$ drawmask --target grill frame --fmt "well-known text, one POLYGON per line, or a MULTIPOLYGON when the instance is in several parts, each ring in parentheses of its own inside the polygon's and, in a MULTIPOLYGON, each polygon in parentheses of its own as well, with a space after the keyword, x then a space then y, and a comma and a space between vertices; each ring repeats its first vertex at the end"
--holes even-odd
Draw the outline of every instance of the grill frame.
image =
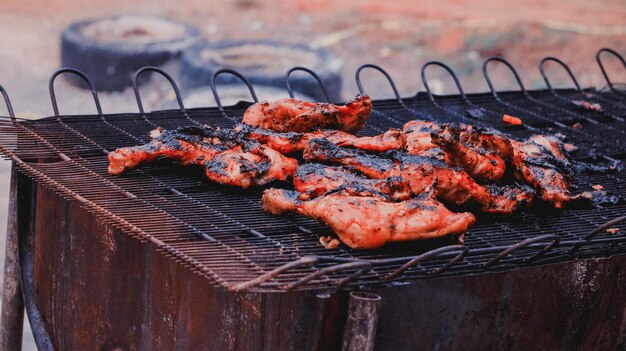
MULTIPOLYGON (((335 288, 348 284, 353 287, 384 285, 390 282, 406 282, 442 274, 451 275, 473 274, 490 270, 508 270, 530 265, 549 263, 593 256, 586 248, 605 244, 611 253, 625 253, 626 237, 598 235, 606 225, 596 220, 593 228, 583 235, 561 236, 550 233, 538 235, 519 235, 519 240, 502 245, 489 243, 488 247, 455 245, 429 250, 419 249, 412 254, 387 258, 388 252, 383 252, 382 257, 361 257, 344 248, 338 252, 339 256, 319 254, 301 254, 294 251, 294 246, 287 246, 260 231, 227 215, 221 216, 248 234, 238 246, 251 239, 267 240, 281 252, 288 251, 290 258, 281 265, 260 266, 243 254, 239 255, 244 263, 233 270, 236 274, 251 267, 257 273, 253 276, 232 278, 230 282, 194 257, 200 251, 183 244, 185 250, 173 247, 106 206, 112 201, 128 211, 140 202, 155 212, 166 212, 172 222, 189 232, 195 232, 209 242, 220 242, 205 229, 199 230, 191 223, 198 218, 171 216, 167 212, 183 204, 168 196, 179 197, 196 209, 219 213, 212 205, 211 199, 204 202, 194 191, 187 193, 176 188, 179 183, 171 179, 163 180, 159 174, 146 174, 143 170, 133 171, 147 177, 141 183, 141 188, 150 180, 150 189, 164 189, 170 194, 161 194, 155 190, 144 191, 124 177, 112 178, 104 175, 102 159, 94 161, 93 152, 105 153, 111 147, 95 139, 103 137, 84 125, 98 124, 120 134, 116 137, 140 143, 147 141, 137 130, 128 131, 124 123, 147 123, 146 131, 166 122, 175 126, 187 123, 205 123, 215 119, 225 119, 231 122, 237 122, 249 102, 223 107, 216 86, 216 78, 221 74, 232 74, 243 80, 256 101, 253 86, 236 71, 225 69, 216 71, 210 83, 219 106, 212 108, 185 110, 175 81, 161 69, 148 67, 136 72, 135 83, 143 72, 152 71, 162 75, 172 84, 181 110, 144 112, 139 91, 135 91, 140 114, 103 115, 95 89, 87 77, 74 70, 62 69, 55 73, 50 80, 50 90, 55 116, 36 121, 10 121, 22 138, 32 144, 15 151, 3 146, 0 151, 13 160, 19 170, 67 198, 77 200, 102 220, 120 228, 142 241, 150 241, 176 260, 184 263, 213 281, 235 291, 254 289, 261 291, 335 288), (86 80, 91 89, 98 115, 60 116, 54 92, 54 80, 62 73, 74 73, 86 80), (94 193, 79 181, 86 173, 101 184, 94 193), (83 150, 72 150, 67 140, 70 136, 84 143, 83 150), (102 191, 107 185, 123 199, 106 197, 102 191), (41 159, 53 157, 56 152, 59 162, 41 163, 41 159), (281 283, 281 277, 299 272, 296 277, 281 283), (24 155, 22 151, 32 152, 34 147, 47 151, 24 155), (455 271, 458 262, 465 263, 465 268, 455 271), (25 162, 21 159, 35 159, 39 162, 25 162), (383 273, 375 273, 379 267, 385 267, 383 273), (83 171, 69 176, 76 168, 83 171), (389 265, 397 267, 389 271, 389 265), (402 277, 404 272, 412 274, 402 277)), ((421 72, 426 92, 407 98, 401 98, 391 77, 380 66, 364 65, 356 73, 357 86, 363 94, 360 72, 365 68, 375 69, 386 77, 397 98, 374 101, 374 111, 368 125, 369 133, 380 132, 395 122, 397 127, 408 118, 398 122, 398 111, 411 114, 413 118, 436 119, 444 114, 454 116, 449 120, 480 124, 486 121, 473 119, 466 111, 472 109, 497 119, 507 108, 525 114, 529 131, 534 131, 533 123, 552 123, 562 131, 569 130, 574 136, 582 134, 562 121, 551 121, 535 110, 519 106, 526 101, 540 103, 542 108, 564 113, 574 118, 582 116, 582 112, 564 108, 563 100, 571 104, 570 95, 583 94, 603 95, 591 90, 554 90, 550 84, 547 91, 526 91, 513 65, 500 58, 492 58, 485 62, 483 69, 492 94, 465 94, 453 70, 441 62, 432 61, 423 66, 421 72), (430 90, 425 72, 430 65, 439 66, 450 73, 461 95, 449 96, 434 96, 430 90), (497 92, 488 76, 487 64, 494 60, 509 67, 520 87, 520 92, 497 92), (545 102, 548 92, 553 98, 545 102)), ((626 219, 626 210, 618 207, 606 220, 615 225, 626 219)), ((306 234, 312 232, 295 219, 292 224, 306 234)), ((229 251, 237 255, 237 249, 225 246, 222 255, 229 251)), ((600 155, 607 161, 616 161, 611 155, 600 155)), ((621 125, 624 120, 617 115, 616 121, 621 125)), ((512 231, 506 223, 501 229, 512 231)), ((149 211, 133 218, 148 216, 149 211)), ((509 127, 509 132, 522 130, 509 127)), ((237 237, 238 232, 226 233, 237 237)), ((237 200, 236 194, 229 199, 237 200)), ((595 121, 589 117, 586 122, 595 121)), ((116 146, 133 143, 125 142, 116 146)))
MULTIPOLYGON (((619 281, 626 279, 619 268, 623 261, 621 249, 614 251, 616 245, 624 245, 620 237, 617 241, 607 243, 596 235, 608 227, 624 221, 624 216, 618 217, 601 224, 580 240, 568 243, 566 240, 558 243, 561 246, 556 248, 570 248, 566 251, 573 258, 589 257, 584 255, 598 256, 597 252, 589 254, 584 252, 587 248, 600 245, 604 248, 601 256, 607 257, 606 259, 593 258, 579 261, 567 260, 556 264, 551 264, 550 254, 557 244, 554 236, 545 235, 532 237, 517 243, 514 243, 505 247, 504 250, 490 256, 486 262, 488 267, 497 263, 501 259, 515 253, 516 250, 531 249, 545 256, 533 262, 533 265, 526 265, 527 268, 519 269, 521 266, 508 267, 505 265, 496 266, 488 271, 489 274, 449 276, 429 281, 438 286, 432 290, 428 281, 421 279, 413 280, 412 284, 398 286, 397 284, 363 285, 353 285, 348 287, 349 290, 362 288, 376 289, 375 291, 388 300, 406 299, 410 295, 421 294, 430 291, 431 294, 437 294, 445 287, 457 289, 460 283, 466 287, 463 290, 465 294, 459 294, 461 298, 455 302, 453 309, 466 309, 466 302, 472 302, 465 299, 473 294, 483 295, 485 291, 483 285, 487 280, 484 277, 490 277, 493 280, 489 285, 497 286, 495 289, 490 289, 493 296, 484 298, 484 302, 490 306, 494 305, 492 297, 499 295, 500 285, 505 282, 505 290, 501 293, 507 294, 512 285, 514 290, 518 285, 522 294, 511 302, 506 302, 500 306, 506 310, 520 307, 531 316, 538 312, 536 309, 528 309, 527 306, 535 300, 532 290, 525 289, 525 284, 520 284, 520 277, 531 278, 531 281, 562 290, 563 286, 570 286, 581 293, 589 289, 580 290, 576 282, 585 277, 592 279, 598 275, 607 276, 608 272, 618 269, 614 280, 612 278, 606 281, 614 286, 610 288, 614 293, 613 297, 602 294, 593 302, 602 301, 602 306, 606 306, 606 303, 619 302, 620 300, 610 300, 615 298, 616 294, 624 294, 626 292, 621 289, 619 281), (583 269, 582 276, 579 267, 581 264, 589 268, 583 269), (571 278, 575 280, 573 283, 565 274, 575 274, 571 278), (550 241, 547 244, 540 244, 544 240, 550 241), (410 293, 405 290, 411 290, 410 293)), ((144 243, 156 250, 155 253, 163 256, 166 261, 176 261, 182 264, 178 266, 181 268, 181 272, 194 273, 192 276, 201 275, 204 282, 206 275, 202 270, 193 270, 193 261, 177 252, 168 251, 167 248, 161 247, 159 241, 149 236, 143 235, 140 230, 130 230, 123 223, 120 224, 119 217, 109 216, 105 210, 57 182, 22 160, 8 149, 2 149, 14 163, 14 168, 27 176, 19 175, 14 172, 12 187, 21 188, 20 192, 22 201, 17 201, 18 197, 11 200, 18 202, 17 207, 22 222, 20 225, 26 228, 19 229, 27 232, 20 235, 20 256, 22 265, 22 279, 24 282, 24 295, 29 316, 39 349, 52 349, 59 341, 57 338, 54 343, 46 331, 46 324, 50 324, 50 315, 45 322, 37 306, 36 296, 33 296, 33 263, 32 253, 33 228, 28 229, 33 221, 30 219, 30 214, 34 214, 33 194, 46 193, 45 188, 53 188, 53 191, 46 191, 54 196, 59 195, 66 200, 58 204, 64 207, 68 204, 75 207, 77 212, 85 210, 92 215, 95 215, 105 227, 111 227, 118 235, 127 236, 132 240, 129 242, 144 243), (28 176, 39 181, 37 184, 27 181, 28 176)), ((216 291, 223 312, 232 313, 234 306, 241 308, 242 301, 246 307, 258 300, 257 297, 263 296, 261 300, 264 310, 273 314, 273 311, 280 311, 283 303, 293 304, 294 299, 298 304, 311 304, 316 306, 312 316, 308 314, 293 314, 293 312, 302 312, 299 309, 292 310, 292 314, 283 316, 294 319, 301 326, 295 330, 298 339, 290 339, 287 342, 261 336, 261 344, 256 344, 259 340, 253 338, 240 345, 245 345, 244 348, 258 349, 259 345, 275 345, 269 346, 269 349, 275 348, 278 345, 303 345, 303 348, 320 349, 337 348, 341 336, 341 328, 335 328, 337 325, 344 325, 346 314, 329 312, 336 309, 345 311, 346 299, 341 290, 335 290, 337 287, 324 286, 324 290, 331 289, 332 294, 322 293, 315 296, 315 289, 295 289, 289 293, 283 293, 278 290, 248 289, 243 300, 237 296, 242 296, 241 294, 222 295, 221 290, 237 290, 237 289, 221 289, 212 284, 200 289, 200 291, 216 291), (266 300, 266 297, 283 296, 284 298, 266 300), (328 335, 329 328, 335 330, 328 335), (230 297, 236 297, 233 301, 230 297), (303 335, 311 334, 303 338, 303 335), (294 317, 300 316, 300 319, 294 317)), ((425 65, 422 69, 422 76, 425 86, 427 86, 428 99, 424 98, 424 94, 418 94, 412 98, 401 99, 397 93, 397 89, 394 89, 397 99, 386 101, 393 101, 408 111, 419 107, 419 102, 427 101, 442 112, 458 115, 458 102, 464 106, 461 113, 467 112, 477 107, 463 92, 460 83, 452 70, 447 71, 453 76, 461 93, 461 101, 450 101, 455 99, 450 97, 436 97, 430 93, 424 75, 425 65)), ((585 315, 576 312, 576 316, 572 315, 567 306, 557 304, 558 306, 547 306, 555 313, 548 313, 549 315, 560 316, 565 315, 572 317, 574 321, 581 320, 573 325, 583 325, 588 320, 587 315, 596 319, 598 323, 606 325, 603 328, 610 329, 613 336, 598 342, 608 348, 624 342, 623 335, 620 343, 620 335, 614 335, 615 323, 605 323, 608 320, 604 317, 611 315, 610 311, 605 311, 605 308, 586 310, 585 315)), ((450 257, 450 261, 445 261, 434 270, 439 270, 438 274, 449 268, 448 263, 445 262, 460 261, 467 255, 467 251, 460 247, 444 247, 425 252, 417 257, 412 256, 413 259, 401 268, 410 268, 409 265, 420 263, 423 260, 439 256, 440 253, 443 257, 450 257)), ((460 334, 450 339, 450 336, 441 334, 441 330, 434 329, 430 322, 423 326, 424 328, 417 328, 423 332, 413 335, 409 338, 412 342, 420 342, 425 340, 422 336, 436 336, 435 340, 428 339, 440 346, 441 342, 448 345, 456 345, 463 332, 469 337, 479 335, 473 326, 468 329, 455 329, 460 334)), ((449 309, 451 303, 444 301, 443 305, 438 301, 437 303, 411 303, 408 310, 396 311, 388 305, 381 310, 383 320, 395 322, 395 318, 389 319, 389 317, 401 312, 405 314, 408 312, 412 317, 419 316, 425 310, 432 310, 434 312, 449 309)), ((580 339, 580 334, 590 332, 584 328, 577 328, 576 335, 571 338, 563 335, 557 345, 599 345, 591 336, 583 334, 583 339, 580 339)), ((470 96, 483 104, 485 98, 494 100, 489 103, 495 106, 512 107, 507 97, 511 94, 517 93, 496 93, 493 89, 491 94, 471 94, 470 96)), ((407 348, 411 346, 404 342, 398 344, 398 339, 404 339, 405 335, 396 335, 393 332, 395 329, 384 328, 387 331, 379 336, 375 345, 385 347, 394 344, 396 347, 407 348)), ((259 316, 257 310, 242 310, 243 313, 240 321, 245 329, 248 322, 254 325, 258 322, 267 323, 264 312, 259 316), (261 319, 256 322, 253 321, 260 317, 261 319)), ((344 332, 344 346, 347 341, 360 339, 358 333, 369 333, 367 341, 373 343, 373 334, 376 331, 352 330, 349 323, 344 332)), ((221 336, 226 336, 226 340, 220 344, 222 348, 232 348, 233 338, 241 334, 234 329, 223 329, 221 325, 221 336)), ((173 86, 181 108, 180 112, 187 120, 199 111, 185 111, 175 83, 166 73, 162 71, 156 73, 163 73, 173 86)), ((336 265, 328 268, 344 265, 356 269, 366 269, 370 267, 365 260, 358 260, 358 262, 339 261, 336 265)), ((612 97, 605 100, 610 103, 619 103, 624 98, 619 91, 616 91, 611 84, 603 68, 603 72, 612 89, 609 93, 613 94, 612 97)), ((571 91, 554 90, 549 86, 549 91, 560 102, 572 103, 568 98, 560 94, 566 94, 568 97, 571 91)), ((3 89, 1 89, 8 107, 11 123, 16 124, 18 119, 15 118, 8 97, 3 89)), ((510 335, 502 340, 499 336, 497 340, 489 340, 492 345, 509 345, 512 340, 510 335)), ((74 334, 74 338, 64 340, 75 340, 74 345, 85 345, 84 342, 93 342, 93 339, 77 340, 85 336, 84 334, 74 334)), ((458 313, 448 313, 462 327, 469 324, 463 323, 464 316, 458 313)), ((551 341, 554 337, 558 337, 558 333, 546 333, 542 330, 539 335, 542 339, 551 341)), ((596 91, 580 91, 579 89, 573 92, 576 94, 587 94, 582 96, 587 97, 596 94, 595 97, 603 97, 596 94, 596 91)), ((101 113, 95 116, 80 116, 79 118, 93 118, 102 120, 116 115, 104 115, 101 113)), ((51 152, 63 161, 71 161, 71 158, 62 153, 51 152)), ((525 340, 527 342, 536 342, 538 339, 527 333, 526 336, 517 339, 525 340)), ((487 112, 494 113, 494 110, 484 110, 480 108, 477 111, 471 111, 468 115, 483 114, 487 112)), ((534 91, 522 93, 524 101, 533 99, 534 91)), ((143 109, 138 91, 135 92, 141 113, 139 115, 144 117, 143 109)), ((542 106, 557 110, 563 110, 556 105, 554 101, 542 106)), ((218 109, 225 117, 233 107, 222 108, 221 106, 218 109)), ((360 300, 350 295, 350 307, 353 303, 358 307, 360 303, 354 302, 360 300)), ((578 307, 582 297, 574 296, 574 305, 578 307)), ((3 315, 2 326, 4 334, 7 332, 7 325, 3 315)), ((133 194, 123 190, 119 193, 133 199, 133 194)), ((183 342, 192 345, 199 340, 185 339, 183 342)), ((162 118, 164 113, 166 118, 168 111, 154 113, 162 118)), ((98 108, 97 94, 92 86, 92 91, 98 108)), ((48 162, 47 157, 51 155, 43 155, 44 157, 37 161, 48 162)), ((614 158, 601 156, 605 161, 614 161, 614 158)), ((485 339, 479 339, 478 345, 484 346, 485 339)), ((376 314, 370 315, 375 326, 376 314)), ((51 79, 51 97, 53 97, 53 83, 51 79)), ((12 228, 17 231, 18 219, 12 228)), ((351 319, 359 314, 353 316, 351 310, 348 313, 351 319)), ((393 80, 387 75, 392 86, 394 88, 393 80)), ((509 65, 515 76, 517 74, 512 66, 509 65)), ((35 138, 34 144, 43 142, 35 138)), ((362 89, 357 75, 358 88, 362 89)), ((117 336, 123 338, 128 336, 127 334, 117 336)), ((437 64, 446 69, 447 65, 437 64)), ((598 53, 598 62, 600 63, 600 52, 598 53)), ((472 345, 472 340, 467 340, 470 343, 465 345, 472 345)), ((569 71, 569 68, 564 63, 563 66, 569 71)), ((210 313, 219 312, 218 308, 210 313)), ((620 318, 616 315, 610 318, 620 318)), ((500 331, 501 325, 496 326, 500 331)), ((5 273, 5 282, 8 274, 5 273)), ((15 253, 9 252, 13 257, 15 253)), ((40 267, 43 262, 39 260, 40 267)), ((7 297, 5 289, 5 302, 7 297)), ((50 232, 45 237, 50 237, 50 232)), ((212 81, 215 93, 215 85, 212 81)), ((620 160, 624 155, 620 154, 620 160)), ((9 278, 15 278, 9 274, 9 278)), ((103 338, 95 338, 103 341, 103 338)), ((384 70, 380 71, 386 75, 384 70)), ((617 53, 612 52, 621 58, 617 53)), ((546 312, 539 309, 539 312, 546 312)), ((586 301, 583 306, 587 306, 586 301)), ((289 334, 291 338, 294 334, 289 334)), ((537 255, 531 256, 537 258, 537 255)), ((136 75, 135 80, 140 72, 136 75)), ((87 343, 86 345, 94 345, 87 343)))

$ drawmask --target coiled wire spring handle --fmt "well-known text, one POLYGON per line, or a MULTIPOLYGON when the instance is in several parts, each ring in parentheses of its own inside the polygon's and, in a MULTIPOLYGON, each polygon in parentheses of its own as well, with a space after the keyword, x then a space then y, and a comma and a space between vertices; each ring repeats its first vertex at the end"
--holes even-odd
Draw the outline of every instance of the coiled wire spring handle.
POLYGON ((577 91, 581 91, 581 87, 573 73, 568 65, 561 60, 555 57, 544 57, 539 64, 539 69, 540 73, 546 84, 548 88, 553 95, 558 95, 555 90, 548 78, 544 67, 546 62, 551 61, 556 63, 563 67, 573 82, 577 91))
POLYGON ((7 110, 8 113, 11 118, 12 122, 16 122, 15 114, 9 97, 8 94, 2 85, 0 85, 0 94, 2 94, 7 110))
POLYGON ((224 113, 223 106, 216 87, 216 80, 219 75, 227 73, 232 75, 240 79, 247 87, 255 103, 258 102, 258 98, 250 81, 244 76, 239 72, 232 69, 226 68, 221 68, 214 72, 211 78, 210 85, 217 105, 220 111, 224 113))
POLYGON ((290 97, 293 98, 295 97, 291 84, 290 80, 290 76, 293 72, 298 71, 302 71, 307 73, 311 75, 318 83, 320 87, 325 98, 326 102, 331 102, 326 88, 323 82, 319 76, 312 70, 305 67, 300 66, 296 66, 287 71, 285 79, 286 88, 290 97))
POLYGON ((179 107, 182 112, 186 112, 179 88, 173 78, 167 73, 161 69, 156 67, 151 66, 143 67, 136 71, 133 78, 133 87, 137 105, 141 114, 145 113, 140 94, 139 89, 139 85, 138 83, 140 76, 146 72, 154 72, 159 74, 166 78, 170 84, 175 94, 179 107))
POLYGON ((382 67, 372 64, 364 64, 357 69, 355 75, 355 79, 359 93, 361 94, 365 94, 363 86, 361 80, 360 75, 362 71, 366 68, 370 68, 375 70, 379 72, 384 75, 392 89, 396 99, 398 103, 403 106, 405 105, 392 78, 382 67))
POLYGON ((502 102, 501 98, 499 97, 490 77, 488 70, 488 64, 491 62, 499 62, 505 65, 512 73, 514 77, 520 88, 520 90, 524 95, 528 97, 529 95, 516 69, 506 60, 502 58, 498 57, 491 57, 484 62, 483 67, 483 73, 486 80, 488 84, 490 90, 493 96, 497 101, 502 102))
POLYGON ((620 91, 614 88, 614 83, 610 79, 608 74, 605 68, 601 58, 603 53, 611 54, 619 59, 626 70, 626 60, 618 53, 614 50, 609 48, 602 48, 597 52, 596 56, 596 60, 609 87, 613 91, 621 93, 620 91))
POLYGON ((52 75, 49 80, 49 92, 52 105, 54 113, 58 120, 60 116, 56 96, 54 88, 54 83, 57 77, 62 74, 70 73, 75 75, 81 78, 88 86, 91 91, 96 107, 98 114, 102 117, 103 113, 96 89, 94 85, 88 77, 82 72, 76 69, 70 68, 61 68, 52 75))
POLYGON ((451 68, 445 64, 439 61, 430 61, 423 65, 421 69, 421 76, 422 82, 431 101, 434 105, 438 106, 427 80, 426 75, 426 70, 428 66, 438 66, 442 68, 448 72, 453 79, 461 97, 468 105, 472 105, 472 104, 467 97, 457 76, 451 68))

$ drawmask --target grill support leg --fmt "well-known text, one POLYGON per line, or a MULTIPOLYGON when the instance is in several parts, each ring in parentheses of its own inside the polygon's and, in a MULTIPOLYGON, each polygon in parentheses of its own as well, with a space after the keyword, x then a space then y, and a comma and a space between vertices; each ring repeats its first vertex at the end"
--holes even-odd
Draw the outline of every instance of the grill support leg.
POLYGON ((0 323, 0 350, 20 350, 22 340, 24 313, 24 306, 20 274, 20 266, 18 246, 17 193, 17 173, 13 166, 11 175, 6 243, 6 253, 4 267, 3 287, 2 296, 2 311, 0 323))
POLYGON ((347 319, 343 336, 342 351, 371 351, 374 349, 375 337, 378 320, 378 307, 382 297, 372 293, 355 291, 350 293, 348 308, 347 319))

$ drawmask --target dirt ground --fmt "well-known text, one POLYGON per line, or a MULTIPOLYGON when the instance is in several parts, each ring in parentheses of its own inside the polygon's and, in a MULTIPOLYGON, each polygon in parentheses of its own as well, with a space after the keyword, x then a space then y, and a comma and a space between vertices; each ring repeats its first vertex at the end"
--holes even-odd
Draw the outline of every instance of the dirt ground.
MULTIPOLYGON (((0 82, 11 95, 17 114, 23 117, 33 118, 52 114, 46 85, 49 75, 59 67, 59 40, 61 31, 72 22, 80 19, 126 13, 154 14, 188 22, 197 26, 209 40, 234 39, 271 39, 302 43, 325 48, 343 60, 344 99, 355 95, 354 70, 363 63, 376 63, 386 68, 395 80, 402 95, 412 95, 423 88, 419 78, 420 66, 430 60, 440 60, 452 66, 459 76, 466 91, 475 92, 488 89, 482 74, 482 62, 487 58, 496 55, 507 58, 517 67, 527 88, 545 88, 536 66, 543 56, 556 56, 568 63, 582 85, 602 87, 604 82, 594 58, 598 49, 609 46, 626 55, 626 4, 623 0, 487 1, 446 0, 430 1, 389 0, 385 1, 271 0, 192 1, 178 2, 158 1, 94 0, 87 2, 72 0, 41 1, 27 0, 0 0, 0 82)), ((87 93, 60 81, 58 87, 62 112, 73 113, 93 112, 93 107, 87 93)), ((101 94, 103 109, 107 112, 137 111, 132 93, 128 90, 122 93, 101 94)), ((5 229, 9 162, 0 163, 0 233, 5 229)), ((456 91, 450 79, 437 69, 428 73, 435 92, 450 93, 456 91)), ((376 98, 389 96, 390 90, 372 73, 364 76, 367 91, 376 98)), ((498 89, 515 89, 509 73, 500 67, 494 67, 493 74, 498 89)), ((626 82, 626 72, 616 59, 606 60, 614 81, 626 82)), ((566 86, 569 82, 564 73, 556 69, 550 72, 556 85, 566 86)), ((27 331, 25 349, 35 349, 27 331)))

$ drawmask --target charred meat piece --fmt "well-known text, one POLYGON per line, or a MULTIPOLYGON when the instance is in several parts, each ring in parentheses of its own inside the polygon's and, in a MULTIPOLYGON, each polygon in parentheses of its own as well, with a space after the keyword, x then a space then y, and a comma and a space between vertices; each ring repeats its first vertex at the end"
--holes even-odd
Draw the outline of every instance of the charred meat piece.
POLYGON ((284 181, 293 175, 297 167, 297 160, 286 157, 273 149, 262 146, 254 150, 246 151, 239 145, 220 153, 210 159, 206 159, 202 164, 205 168, 205 175, 210 180, 222 184, 242 187, 247 188, 253 185, 263 185, 275 180, 284 181))
MULTIPOLYGON (((459 128, 459 125, 451 124, 447 124, 432 132, 431 131, 432 142, 440 147, 445 153, 445 162, 452 166, 459 166, 466 170, 469 175, 481 182, 496 182, 500 180, 506 171, 506 162, 504 158, 498 150, 494 150, 499 145, 493 145, 491 134, 481 132, 477 129, 470 130, 459 128)), ((507 141, 506 145, 511 145, 507 141)))
POLYGON ((281 214, 287 212, 294 212, 317 219, 329 225, 338 236, 342 242, 354 249, 372 249, 380 247, 389 242, 431 239, 451 235, 463 235, 471 224, 475 223, 475 217, 470 213, 454 213, 450 211, 443 205, 427 194, 421 197, 397 203, 386 202, 376 197, 364 196, 352 196, 339 192, 320 197, 307 201, 299 201, 297 192, 271 188, 265 191, 262 200, 264 209, 273 214, 281 214))
POLYGON ((362 129, 371 111, 372 101, 368 96, 362 95, 342 106, 326 103, 316 103, 297 100, 292 98, 288 99, 283 99, 273 102, 266 101, 254 104, 245 111, 242 122, 249 125, 281 132, 308 132, 320 129, 336 129, 354 134, 362 129))
POLYGON ((496 152, 501 155, 504 159, 510 159, 513 154, 513 148, 511 144, 511 139, 498 131, 490 128, 473 126, 464 124, 453 124, 455 123, 446 125, 451 131, 458 135, 460 141, 465 144, 476 148, 481 148, 490 151, 496 152))
POLYGON ((281 133, 270 130, 249 126, 245 124, 239 124, 233 129, 250 139, 256 140, 284 154, 291 154, 303 150, 310 140, 314 138, 325 138, 337 145, 355 148, 370 151, 383 151, 404 149, 406 142, 404 134, 398 129, 391 129, 382 134, 369 137, 358 137, 349 133, 337 130, 320 130, 306 133, 290 132, 281 133))
POLYGON ((513 157, 511 161, 515 170, 515 176, 533 187, 540 192, 541 199, 552 204, 557 208, 562 208, 563 204, 571 199, 569 188, 572 176, 572 166, 567 157, 567 153, 559 140, 553 137, 542 135, 533 135, 525 142, 512 141, 513 145, 513 157))
POLYGON ((245 140, 241 138, 231 130, 219 130, 208 127, 186 127, 170 131, 158 129, 151 132, 151 140, 148 144, 132 147, 119 148, 109 154, 109 174, 119 174, 134 168, 143 163, 152 161, 159 157, 163 157, 175 160, 184 165, 199 165, 204 167, 206 178, 219 183, 246 188, 254 184, 260 185, 265 184, 273 180, 285 180, 294 174, 297 167, 297 160, 283 156, 278 152, 255 141, 245 140))
POLYGON ((504 167, 507 161, 512 165, 516 178, 530 185, 540 192, 542 200, 551 203, 557 208, 561 208, 564 202, 571 200, 569 190, 572 174, 572 167, 565 149, 562 143, 554 137, 542 135, 534 135, 524 142, 517 141, 491 129, 458 124, 451 124, 443 127, 437 132, 433 132, 432 136, 434 142, 442 146, 446 154, 446 160, 449 164, 460 166, 467 170, 470 175, 482 181, 497 181, 505 171, 504 167))
MULTIPOLYGON (((300 165, 293 179, 295 189, 300 193, 300 199, 307 199, 338 191, 343 191, 351 195, 372 196, 378 197, 384 200, 407 200, 416 195, 412 192, 409 179, 401 176, 396 176, 384 179, 369 179, 346 170, 341 167, 313 163, 300 165)), ((484 186, 487 193, 483 207, 486 212, 509 214, 515 212, 521 205, 532 203, 534 190, 525 185, 516 184, 503 186, 489 185, 484 186)))
POLYGON ((443 161, 443 153, 439 146, 432 142, 431 133, 437 130, 440 126, 436 123, 418 120, 414 120, 406 123, 403 127, 403 132, 406 137, 406 150, 409 154, 418 156, 433 157, 443 161))
POLYGON ((394 177, 405 179, 412 193, 420 194, 433 186, 437 197, 456 204, 462 204, 470 201, 479 204, 484 212, 508 214, 524 204, 530 203, 534 192, 530 188, 516 185, 508 186, 508 191, 501 191, 494 187, 487 187, 477 184, 466 172, 452 168, 444 163, 428 157, 416 156, 397 151, 391 151, 378 155, 368 154, 358 150, 354 150, 338 147, 324 139, 312 139, 304 152, 304 158, 308 161, 318 161, 342 165, 374 179, 388 179, 394 177))
POLYGON ((370 178, 377 179, 383 179, 389 175, 396 165, 393 160, 381 154, 370 154, 357 150, 339 147, 325 139, 318 138, 310 140, 303 152, 304 159, 309 162, 316 161, 338 164, 346 166, 363 174, 370 178))
POLYGON ((159 157, 163 156, 177 161, 184 165, 193 164, 197 164, 207 158, 211 158, 217 154, 227 150, 228 146, 223 144, 219 139, 216 139, 217 133, 213 128, 189 127, 183 127, 172 131, 165 130, 160 128, 151 131, 150 134, 151 141, 144 145, 119 148, 112 152, 108 156, 109 162, 108 173, 116 175, 135 168, 142 163, 152 162, 159 157))
POLYGON ((369 136, 357 137, 351 134, 340 132, 335 133, 327 137, 326 138, 338 146, 354 148, 367 151, 378 152, 382 152, 392 150, 400 150, 404 148, 406 144, 406 136, 398 129, 391 128, 382 134, 374 136, 369 136))
POLYGON ((490 185, 484 186, 477 183, 463 170, 451 167, 444 163, 429 158, 411 155, 394 151, 386 153, 399 163, 396 173, 408 179, 412 190, 416 194, 431 186, 435 188, 437 196, 451 203, 460 204, 471 202, 478 204, 483 212, 503 214, 510 214, 521 207, 531 204, 535 192, 532 188, 518 184, 500 186, 496 185, 490 185))
POLYGON ((528 142, 531 142, 541 146, 556 158, 565 163, 568 164, 570 163, 568 154, 564 144, 559 140, 556 137, 543 135, 539 134, 535 134, 528 138, 528 142))
POLYGON ((250 152, 244 152, 239 145, 220 153, 209 159, 204 161, 205 170, 205 174, 208 179, 217 183, 247 188, 256 182, 255 180, 268 172, 271 166, 271 162, 266 158, 258 154, 250 152))
POLYGON ((344 191, 352 195, 367 196, 376 196, 384 199, 403 200, 409 199, 412 195, 409 187, 409 183, 400 177, 393 177, 385 179, 373 179, 367 178, 349 171, 339 166, 330 166, 317 163, 307 163, 299 166, 293 179, 294 187, 300 193, 300 199, 307 199, 320 196, 333 191, 344 191))

